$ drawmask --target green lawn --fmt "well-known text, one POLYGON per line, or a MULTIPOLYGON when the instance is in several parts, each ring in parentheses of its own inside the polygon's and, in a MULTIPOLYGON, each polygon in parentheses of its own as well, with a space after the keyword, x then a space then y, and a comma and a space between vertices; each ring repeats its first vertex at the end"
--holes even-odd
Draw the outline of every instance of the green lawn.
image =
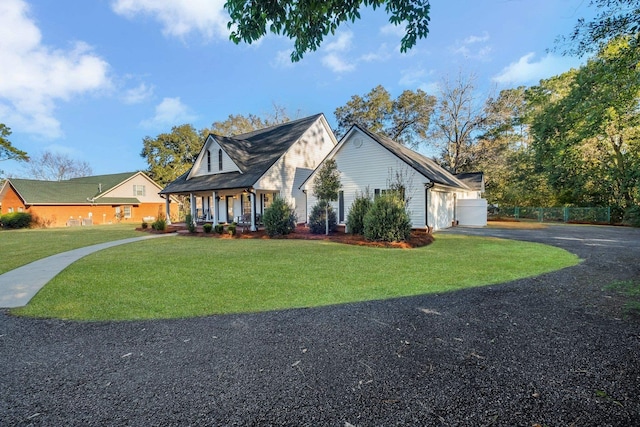
POLYGON ((435 243, 426 247, 408 250, 362 247, 321 241, 224 239, 177 237, 138 242, 102 251, 86 257, 69 267, 42 289, 26 307, 13 310, 18 315, 84 320, 174 318, 316 306, 448 291, 503 282, 546 272, 577 264, 580 259, 564 250, 540 244, 437 233, 435 243))
POLYGON ((105 225, 86 227, 78 227, 43 229, 0 230, 0 274, 42 258, 62 252, 99 243, 144 235, 139 232, 135 232, 135 224, 119 224, 115 225, 105 225))

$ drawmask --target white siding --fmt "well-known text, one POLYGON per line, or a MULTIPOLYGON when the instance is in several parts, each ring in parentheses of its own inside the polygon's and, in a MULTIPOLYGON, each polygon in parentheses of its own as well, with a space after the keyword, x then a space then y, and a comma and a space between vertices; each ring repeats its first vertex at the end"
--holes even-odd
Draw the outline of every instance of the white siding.
POLYGON ((220 146, 213 137, 209 136, 205 145, 194 165, 191 175, 193 177, 198 176, 240 171, 238 167, 223 149, 222 151, 223 165, 222 171, 219 168, 219 150, 221 150, 220 146), (211 172, 208 171, 207 152, 208 150, 211 154, 211 172))
MULTIPOLYGON (((365 135, 359 132, 354 132, 342 145, 333 157, 336 161, 344 194, 345 222, 351 206, 357 195, 361 193, 368 187, 372 198, 375 189, 388 189, 392 172, 399 171, 405 176, 406 196, 411 199, 408 208, 413 228, 425 228, 425 188, 426 178, 407 165, 385 148, 365 135)), ((313 177, 304 185, 308 195, 308 212, 318 202, 313 195, 313 177)), ((331 204, 338 214, 338 201, 331 204)))
POLYGON ((304 221, 306 216, 306 196, 299 187, 302 183, 313 171, 331 150, 334 146, 334 140, 329 133, 323 123, 323 119, 319 119, 302 136, 254 185, 257 190, 272 191, 279 191, 281 196, 295 208, 299 221, 304 221))
POLYGON ((114 188, 114 189, 104 194, 103 197, 128 198, 136 198, 143 203, 164 203, 165 199, 159 196, 159 191, 161 190, 152 180, 148 179, 145 175, 137 174, 132 179, 128 180, 114 188), (145 187, 144 197, 134 194, 134 185, 140 185, 145 187))

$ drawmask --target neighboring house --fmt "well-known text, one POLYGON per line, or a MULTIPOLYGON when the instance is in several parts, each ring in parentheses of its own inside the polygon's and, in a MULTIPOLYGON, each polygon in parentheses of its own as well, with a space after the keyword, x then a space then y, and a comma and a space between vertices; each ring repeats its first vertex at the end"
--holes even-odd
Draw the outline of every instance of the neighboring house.
POLYGON ((170 216, 177 215, 177 203, 171 204, 157 193, 162 189, 143 172, 124 173, 76 178, 62 181, 46 181, 22 179, 7 179, 0 189, 0 215, 12 212, 30 212, 39 223, 50 226, 105 224, 119 222, 134 222, 151 221, 168 211, 170 216))
POLYGON ((218 223, 229 223, 239 221, 250 223, 251 229, 255 230, 260 217, 276 195, 281 196, 295 208, 298 217, 302 222, 306 217, 306 197, 299 187, 337 143, 323 113, 308 117, 233 137, 225 137, 212 134, 208 136, 202 149, 190 170, 169 184, 160 193, 164 195, 190 196, 191 216, 199 221, 218 223))
MULTIPOLYGON (((394 183, 400 183, 404 188, 413 229, 431 227, 435 230, 450 227, 460 221, 460 225, 480 225, 481 220, 476 220, 472 223, 461 222, 457 214, 458 207, 466 199, 477 199, 481 196, 483 178, 481 174, 460 177, 453 175, 430 159, 386 137, 374 134, 358 126, 353 126, 326 157, 335 160, 339 171, 342 186, 338 201, 332 204, 337 213, 338 224, 346 224, 348 212, 355 198, 366 191, 373 197, 385 192, 394 183), (477 185, 479 179, 481 186, 477 185)), ((300 186, 307 195, 307 213, 317 202, 312 192, 315 172, 300 186)), ((479 199, 484 202, 484 208, 474 208, 474 217, 483 215, 486 226, 486 201, 479 199)))

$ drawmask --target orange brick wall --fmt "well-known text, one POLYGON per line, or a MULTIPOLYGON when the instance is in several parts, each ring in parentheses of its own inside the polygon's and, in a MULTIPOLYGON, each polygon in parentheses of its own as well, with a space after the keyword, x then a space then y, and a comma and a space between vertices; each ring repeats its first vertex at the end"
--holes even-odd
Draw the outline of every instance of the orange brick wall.
MULTIPOLYGON (((90 217, 91 212, 92 222, 96 225, 118 223, 116 222, 137 224, 141 223, 145 217, 152 217, 157 218, 165 213, 165 203, 142 203, 136 206, 131 206, 131 218, 122 218, 119 222, 116 216, 116 207, 111 205, 103 206, 78 205, 60 206, 45 206, 39 205, 26 207, 10 186, 3 199, 0 210, 0 214, 5 214, 9 212, 9 208, 13 208, 13 212, 18 212, 20 207, 25 212, 31 213, 40 223, 50 227, 65 227, 70 218, 77 219, 90 217)), ((172 218, 177 218, 178 210, 178 203, 171 203, 170 208, 172 218)), ((121 212, 124 212, 124 207, 121 205, 121 212)))

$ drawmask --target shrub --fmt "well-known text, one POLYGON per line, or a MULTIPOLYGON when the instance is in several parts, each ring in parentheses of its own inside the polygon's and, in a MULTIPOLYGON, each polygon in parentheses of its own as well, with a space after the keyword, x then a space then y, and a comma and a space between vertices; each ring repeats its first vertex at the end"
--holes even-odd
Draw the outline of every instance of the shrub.
POLYGON ((237 229, 237 225, 235 222, 227 226, 227 231, 229 235, 234 236, 236 235, 237 229))
POLYGON ((208 234, 211 233, 213 226, 211 223, 207 223, 203 224, 203 229, 204 233, 208 234))
MULTIPOLYGON (((309 219, 309 226, 311 233, 316 234, 326 234, 326 225, 325 206, 326 202, 322 202, 322 201, 312 207, 309 219)), ((335 231, 337 224, 337 218, 336 214, 331 205, 328 206, 329 227, 329 231, 335 231)))
POLYGON ((266 233, 272 237, 278 235, 285 235, 290 233, 295 229, 297 218, 294 210, 285 200, 278 196, 276 196, 270 206, 264 211, 263 220, 266 233))
POLYGON ((164 231, 166 228, 166 220, 163 218, 158 218, 157 220, 152 223, 152 229, 159 231, 164 231))
POLYGON ((142 229, 147 229, 149 225, 146 221, 143 221, 141 225, 142 229))
POLYGON ((394 242, 399 241, 404 241, 409 238, 411 230, 411 224, 404 200, 393 194, 385 194, 375 199, 372 206, 364 217, 364 237, 369 240, 394 242))
POLYGON ((640 205, 634 205, 625 211, 623 219, 623 223, 629 225, 636 227, 640 227, 640 205))
POLYGON ((218 234, 222 234, 224 230, 224 226, 221 224, 216 224, 214 227, 214 231, 218 234))
POLYGON ((363 194, 357 195, 351 207, 347 217, 347 228, 350 233, 362 235, 364 234, 364 219, 367 213, 373 204, 369 195, 368 192, 363 194))
POLYGON ((26 228, 30 227, 32 222, 32 217, 30 213, 24 212, 12 212, 1 216, 0 221, 3 228, 9 228, 13 229, 26 228))
POLYGON ((187 227, 187 228, 190 233, 195 233, 196 231, 196 225, 191 214, 190 213, 185 215, 185 220, 187 227))

